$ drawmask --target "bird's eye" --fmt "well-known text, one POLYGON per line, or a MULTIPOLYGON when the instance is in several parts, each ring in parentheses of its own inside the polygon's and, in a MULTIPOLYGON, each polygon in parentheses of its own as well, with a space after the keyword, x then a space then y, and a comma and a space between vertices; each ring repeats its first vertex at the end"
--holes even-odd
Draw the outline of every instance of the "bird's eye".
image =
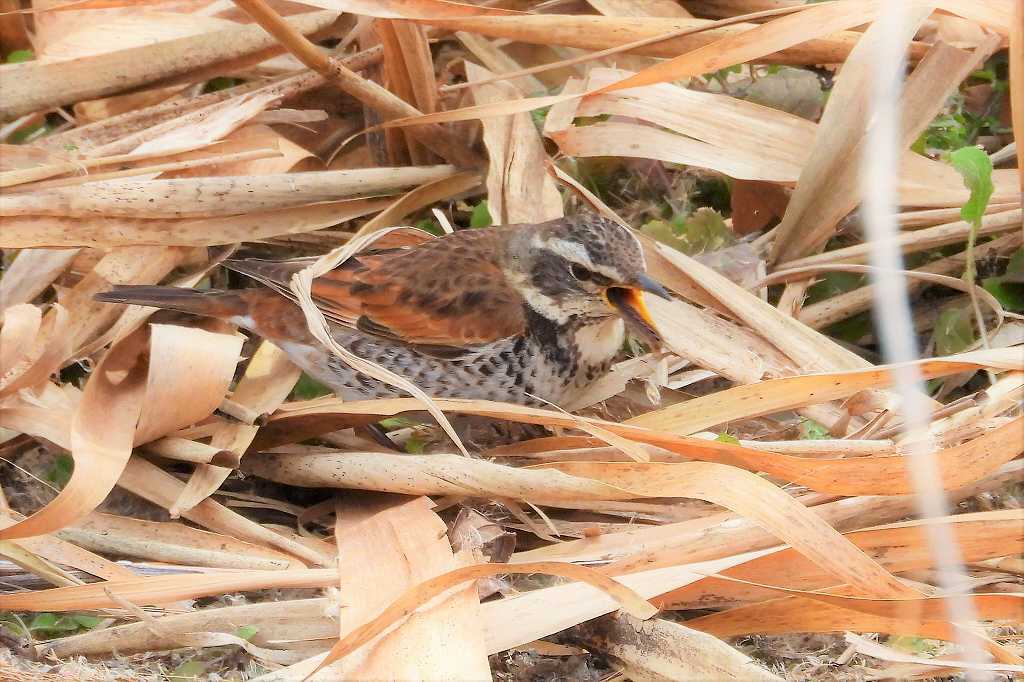
POLYGON ((605 276, 590 270, 578 264, 573 264, 570 269, 571 275, 577 280, 583 282, 592 282, 600 286, 604 286, 610 283, 611 279, 605 276))
POLYGON ((583 281, 589 281, 594 273, 587 269, 577 264, 573 264, 570 269, 571 274, 576 280, 583 281))

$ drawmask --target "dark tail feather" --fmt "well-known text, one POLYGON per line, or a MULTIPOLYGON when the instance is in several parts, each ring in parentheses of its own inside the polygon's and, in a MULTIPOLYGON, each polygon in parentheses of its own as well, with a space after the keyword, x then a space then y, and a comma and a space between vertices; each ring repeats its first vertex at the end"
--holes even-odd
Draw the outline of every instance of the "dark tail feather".
POLYGON ((217 318, 228 318, 238 315, 247 315, 249 307, 246 292, 210 290, 198 290, 185 288, 145 285, 115 285, 111 291, 98 293, 94 297, 97 301, 155 307, 217 318))

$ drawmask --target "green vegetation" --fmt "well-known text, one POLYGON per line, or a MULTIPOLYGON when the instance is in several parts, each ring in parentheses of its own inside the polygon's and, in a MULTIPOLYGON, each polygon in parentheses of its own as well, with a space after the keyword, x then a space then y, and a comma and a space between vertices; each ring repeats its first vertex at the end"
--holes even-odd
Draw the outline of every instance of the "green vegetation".
POLYGON ((309 400, 332 394, 332 391, 324 385, 314 379, 303 373, 296 384, 292 391, 292 399, 299 400, 309 400))
POLYGON ((701 207, 689 217, 676 216, 669 220, 653 220, 646 223, 639 230, 649 236, 686 254, 691 255, 717 250, 733 244, 736 240, 734 235, 725 223, 722 216, 711 208, 701 207))

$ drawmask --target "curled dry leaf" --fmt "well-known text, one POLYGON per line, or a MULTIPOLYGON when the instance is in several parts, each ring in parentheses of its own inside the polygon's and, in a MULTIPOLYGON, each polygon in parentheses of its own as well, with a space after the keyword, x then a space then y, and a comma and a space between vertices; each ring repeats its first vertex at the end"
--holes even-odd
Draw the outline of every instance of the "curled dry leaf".
POLYGON ((0 539, 29 537, 60 529, 87 515, 103 500, 116 483, 135 444, 143 443, 208 416, 222 400, 234 372, 241 346, 241 337, 181 327, 153 325, 150 330, 142 330, 126 338, 110 350, 91 375, 71 423, 69 443, 76 464, 71 478, 58 497, 27 519, 0 531, 0 539))
MULTIPOLYGON (((289 360, 286 353, 269 342, 263 341, 250 361, 243 376, 232 393, 232 403, 241 406, 258 417, 273 411, 286 399, 301 375, 301 370, 289 360)), ((189 510, 218 489, 231 472, 232 468, 206 463, 199 463, 185 487, 170 510, 172 516, 177 516, 183 510, 189 510)), ((240 459, 250 445, 259 428, 251 423, 228 422, 211 437, 210 446, 233 453, 240 459)))

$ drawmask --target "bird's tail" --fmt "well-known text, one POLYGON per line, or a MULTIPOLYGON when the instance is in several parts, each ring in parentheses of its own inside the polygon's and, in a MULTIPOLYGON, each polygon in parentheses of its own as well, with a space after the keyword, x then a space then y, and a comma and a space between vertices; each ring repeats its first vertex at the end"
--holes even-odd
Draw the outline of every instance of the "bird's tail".
POLYGON ((237 291, 205 290, 163 286, 143 285, 115 285, 112 290, 96 294, 94 298, 98 301, 155 307, 223 319, 247 315, 249 310, 249 296, 247 290, 237 291))

